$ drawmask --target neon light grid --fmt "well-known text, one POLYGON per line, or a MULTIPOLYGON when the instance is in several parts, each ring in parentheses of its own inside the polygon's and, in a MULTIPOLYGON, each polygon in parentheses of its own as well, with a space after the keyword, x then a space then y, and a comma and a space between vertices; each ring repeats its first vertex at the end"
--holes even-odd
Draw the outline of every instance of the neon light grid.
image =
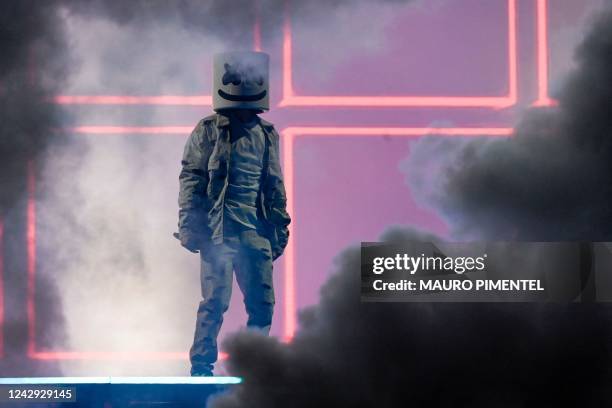
MULTIPOLYGON (((516 58, 516 0, 508 0, 509 30, 509 94, 499 97, 430 97, 399 96, 395 97, 311 96, 299 96, 292 92, 291 73, 286 69, 291 67, 291 34, 288 19, 284 27, 283 50, 283 98, 278 106, 322 106, 409 107, 426 106, 449 107, 478 107, 501 108, 513 105, 517 99, 516 78, 518 69, 516 58)), ((78 359, 105 360, 180 360, 188 358, 186 352, 145 352, 37 351, 35 337, 35 308, 36 236, 35 183, 33 166, 30 162, 28 181, 27 227, 28 277, 27 305, 28 323, 28 356, 33 359, 50 360, 78 359)), ((356 136, 376 136, 382 134, 401 137, 416 137, 429 134, 452 136, 474 136, 483 135, 502 137, 511 135, 512 128, 476 128, 344 127, 289 127, 281 131, 283 138, 283 162, 288 199, 289 211, 293 211, 294 186, 293 149, 294 141, 299 137, 356 136)), ((90 96, 60 96, 55 97, 55 102, 60 104, 137 105, 185 105, 208 106, 212 103, 210 95, 196 96, 120 96, 112 95, 90 96)), ((538 99, 535 105, 548 106, 553 103, 548 94, 548 59, 547 18, 546 14, 547 0, 535 0, 537 16, 537 43, 538 99)), ((285 275, 284 287, 285 291, 283 338, 290 341, 296 329, 295 256, 296 238, 294 221, 291 226, 292 237, 284 255, 285 275)), ((73 129, 74 133, 106 135, 155 134, 185 135, 191 132, 192 126, 130 127, 116 126, 82 126, 73 129)), ((260 22, 256 22, 254 30, 254 49, 261 50, 260 22)))

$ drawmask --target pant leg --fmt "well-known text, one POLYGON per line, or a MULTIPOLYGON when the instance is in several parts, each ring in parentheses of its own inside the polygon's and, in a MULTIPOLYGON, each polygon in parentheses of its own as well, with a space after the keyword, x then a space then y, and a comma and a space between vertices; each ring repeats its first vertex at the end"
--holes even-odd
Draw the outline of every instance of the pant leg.
POLYGON ((197 318, 193 344, 190 351, 190 356, 192 371, 212 370, 213 366, 217 359, 218 354, 217 337, 223 321, 223 314, 228 310, 232 288, 232 281, 233 259, 237 252, 235 244, 227 242, 219 245, 208 245, 200 254, 201 264, 200 275, 202 300, 199 305, 197 313, 197 318))
POLYGON ((268 335, 271 325, 275 300, 273 286, 273 268, 270 241, 255 230, 247 230, 240 233, 240 246, 234 264, 237 282, 244 296, 244 301, 248 317, 247 328, 256 329, 268 335))

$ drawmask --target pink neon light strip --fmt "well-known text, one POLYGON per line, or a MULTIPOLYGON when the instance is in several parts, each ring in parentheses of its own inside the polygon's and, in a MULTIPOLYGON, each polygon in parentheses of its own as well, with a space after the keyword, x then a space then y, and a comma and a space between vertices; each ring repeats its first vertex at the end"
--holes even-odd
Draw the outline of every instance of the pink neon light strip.
POLYGON ((283 34, 283 79, 282 83, 283 91, 283 98, 278 106, 334 106, 367 107, 468 107, 504 108, 514 105, 517 100, 518 90, 517 33, 516 0, 508 0, 508 53, 509 89, 507 95, 498 97, 476 96, 459 97, 455 96, 302 96, 296 95, 293 88, 292 45, 292 38, 289 13, 286 12, 283 34))
POLYGON ((75 104, 82 105, 167 105, 208 106, 212 106, 212 98, 210 95, 196 96, 174 96, 170 95, 156 96, 137 96, 115 95, 58 95, 53 100, 55 103, 63 105, 71 105, 75 104))
POLYGON ((262 51, 261 26, 260 7, 259 0, 255 0, 253 3, 255 10, 255 20, 253 30, 254 51, 258 52, 262 51))
POLYGON ((28 337, 27 350, 28 356, 32 356, 35 352, 35 337, 36 333, 35 322, 35 282, 36 260, 36 225, 35 180, 35 168, 33 162, 29 160, 27 170, 27 191, 28 195, 27 200, 27 229, 26 233, 27 245, 27 305, 28 327, 28 337))
POLYGON ((0 357, 4 357, 4 226, 2 218, 0 218, 0 357))
POLYGON ((556 105, 556 101, 549 97, 549 52, 548 29, 548 21, 547 0, 536 0, 537 28, 537 69, 538 91, 538 98, 534 105, 537 106, 552 106, 556 105))
POLYGON ((189 135, 193 129, 193 126, 171 126, 149 127, 114 126, 80 126, 68 129, 73 133, 84 134, 111 135, 139 134, 152 135, 161 135, 165 134, 170 135, 183 135, 181 136, 189 135))
POLYGON ((282 141, 283 175, 287 198, 287 209, 293 220, 289 226, 290 239, 283 255, 283 259, 285 271, 284 280, 284 300, 283 337, 284 341, 291 341, 296 330, 296 315, 297 311, 296 306, 295 259, 296 236, 295 231, 296 220, 294 216, 294 189, 293 142, 293 135, 289 129, 285 129, 282 133, 284 137, 282 141))
POLYGON ((258 19, 254 27, 254 50, 258 52, 262 51, 261 40, 260 23, 258 19))
POLYGON ((283 256, 285 269, 284 292, 285 293, 283 338, 288 341, 292 339, 295 333, 297 325, 296 320, 296 255, 295 251, 296 245, 296 223, 294 199, 295 195, 294 182, 294 139, 299 136, 323 137, 334 136, 386 136, 415 137, 427 135, 458 136, 490 136, 507 137, 513 134, 513 128, 410 128, 388 127, 365 128, 361 127, 288 127, 282 131, 283 154, 282 154, 284 178, 287 197, 287 208, 293 219, 290 225, 290 239, 283 256))
POLYGON ((291 136, 299 135, 304 136, 374 136, 421 136, 430 135, 453 136, 509 136, 513 133, 513 128, 501 127, 465 127, 457 128, 453 127, 449 128, 425 127, 414 128, 410 127, 288 127, 282 132, 286 135, 291 136))
POLYGON ((508 23, 507 21, 508 29, 508 74, 509 86, 507 98, 511 101, 511 105, 516 104, 518 96, 518 59, 517 26, 518 22, 516 0, 508 0, 508 23))

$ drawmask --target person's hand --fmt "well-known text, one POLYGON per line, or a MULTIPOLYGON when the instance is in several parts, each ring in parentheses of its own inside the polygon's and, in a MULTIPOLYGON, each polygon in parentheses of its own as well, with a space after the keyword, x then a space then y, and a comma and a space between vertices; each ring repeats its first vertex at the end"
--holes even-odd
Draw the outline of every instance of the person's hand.
POLYGON ((201 238, 187 234, 181 234, 174 232, 173 236, 180 241, 181 245, 188 250, 193 253, 198 253, 201 249, 202 245, 201 238))
POLYGON ((274 261, 282 255, 282 250, 281 250, 278 248, 272 248, 272 260, 274 261))
POLYGON ((283 254, 284 250, 288 243, 289 233, 288 229, 285 227, 276 230, 275 239, 272 245, 272 257, 273 261, 280 257, 283 254))
POLYGON ((285 248, 281 246, 275 245, 273 245, 271 249, 272 259, 274 261, 284 254, 284 250, 285 248))

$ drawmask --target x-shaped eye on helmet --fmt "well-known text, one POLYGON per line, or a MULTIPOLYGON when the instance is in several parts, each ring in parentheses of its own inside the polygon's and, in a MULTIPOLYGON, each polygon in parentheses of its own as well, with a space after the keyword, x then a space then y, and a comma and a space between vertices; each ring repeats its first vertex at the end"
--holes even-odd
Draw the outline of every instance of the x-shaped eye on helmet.
MULTIPOLYGON (((222 78, 223 85, 227 85, 231 83, 236 86, 240 85, 243 80, 243 75, 239 69, 227 63, 224 64, 225 72, 222 78)), ((244 79, 245 83, 255 83, 259 86, 262 86, 264 83, 264 79, 261 75, 257 75, 254 68, 250 66, 247 66, 244 73, 245 78, 244 79)))
POLYGON ((242 78, 240 72, 239 72, 233 67, 230 64, 226 63, 224 65, 225 71, 224 76, 223 74, 222 81, 223 85, 227 85, 230 83, 237 86, 238 85, 242 82, 242 78))

